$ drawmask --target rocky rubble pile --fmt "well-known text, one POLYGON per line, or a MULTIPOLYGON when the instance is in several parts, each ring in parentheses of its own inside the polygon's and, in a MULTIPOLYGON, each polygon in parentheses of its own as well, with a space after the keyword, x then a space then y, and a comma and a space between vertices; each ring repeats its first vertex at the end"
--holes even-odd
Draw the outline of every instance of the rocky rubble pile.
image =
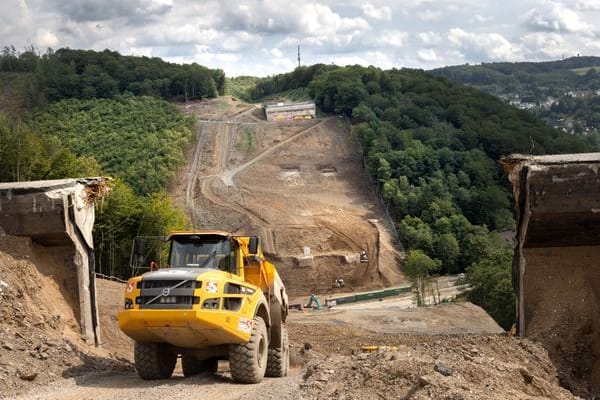
POLYGON ((62 311, 58 306, 63 300, 60 292, 53 293, 52 285, 48 284, 48 278, 39 272, 34 263, 26 257, 18 259, 0 251, 0 398, 11 398, 14 394, 29 390, 38 385, 43 385, 62 377, 75 376, 97 370, 133 370, 129 364, 95 355, 90 348, 78 334, 78 327, 72 316, 62 311))
POLYGON ((403 344, 400 338, 397 346, 383 346, 371 351, 355 350, 354 354, 347 356, 336 354, 318 357, 313 356, 307 363, 301 386, 304 399, 319 399, 334 398, 342 400, 388 398, 409 399, 446 399, 450 400, 483 399, 517 399, 534 398, 557 399, 575 399, 573 395, 559 386, 556 371, 542 347, 530 341, 500 336, 485 336, 443 337, 435 336, 420 343, 403 344))

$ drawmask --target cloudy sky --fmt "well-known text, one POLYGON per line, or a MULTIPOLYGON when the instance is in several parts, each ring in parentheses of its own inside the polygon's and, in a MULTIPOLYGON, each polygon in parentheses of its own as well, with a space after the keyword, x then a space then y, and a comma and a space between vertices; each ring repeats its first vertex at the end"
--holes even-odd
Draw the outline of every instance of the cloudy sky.
POLYGON ((196 63, 223 69, 228 76, 247 75, 263 76, 292 70, 297 64, 297 45, 301 46, 302 65, 322 63, 375 65, 384 68, 414 67, 427 69, 448 65, 499 61, 552 60, 579 54, 600 56, 600 0, 551 1, 547 0, 394 0, 322 0, 318 1, 228 0, 0 0, 0 46, 13 45, 19 50, 31 45, 41 50, 64 47, 100 50, 108 48, 124 54, 155 56, 177 63, 196 63))

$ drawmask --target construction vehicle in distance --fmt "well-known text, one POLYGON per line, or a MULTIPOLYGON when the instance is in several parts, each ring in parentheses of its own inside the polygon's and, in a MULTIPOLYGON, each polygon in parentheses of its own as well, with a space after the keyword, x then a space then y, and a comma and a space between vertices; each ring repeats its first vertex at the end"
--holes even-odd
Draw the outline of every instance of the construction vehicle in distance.
MULTIPOLYGON (((119 327, 135 341, 134 349, 135 369, 142 379, 163 379, 171 376, 178 358, 182 360, 183 375, 187 377, 205 371, 216 372, 219 360, 229 360, 230 371, 235 382, 258 383, 266 376, 279 377, 288 375, 289 363, 289 342, 284 323, 288 313, 288 296, 274 265, 264 259, 257 237, 235 236, 225 231, 203 231, 172 232, 166 239, 170 243, 168 267, 146 273, 129 279, 125 290, 124 309, 118 313, 119 327)), ((136 252, 143 254, 143 242, 138 239, 135 244, 136 252)))

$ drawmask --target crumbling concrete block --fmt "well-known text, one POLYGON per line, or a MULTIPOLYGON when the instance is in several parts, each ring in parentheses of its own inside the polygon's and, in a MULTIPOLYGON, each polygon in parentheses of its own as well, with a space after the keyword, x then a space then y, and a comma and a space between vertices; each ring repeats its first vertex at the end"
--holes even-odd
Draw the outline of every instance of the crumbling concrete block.
POLYGON ((96 300, 94 259, 92 230, 95 216, 94 207, 96 200, 108 191, 105 178, 83 178, 41 181, 0 183, 0 226, 9 235, 30 237, 34 242, 44 246, 68 246, 74 249, 72 261, 76 268, 77 274, 81 332, 89 340, 98 344, 100 340, 99 320, 96 300))

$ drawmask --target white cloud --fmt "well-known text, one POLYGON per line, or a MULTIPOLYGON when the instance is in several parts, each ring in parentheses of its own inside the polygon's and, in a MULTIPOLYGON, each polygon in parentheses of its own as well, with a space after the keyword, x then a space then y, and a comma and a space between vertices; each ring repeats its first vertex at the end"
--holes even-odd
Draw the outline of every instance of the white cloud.
POLYGON ((526 14, 525 19, 526 25, 531 29, 535 31, 566 32, 578 32, 592 35, 595 28, 584 20, 581 17, 577 12, 564 6, 563 4, 555 2, 550 2, 539 7, 533 8, 526 14))
POLYGON ((535 59, 558 59, 567 56, 571 56, 577 53, 572 44, 556 33, 540 32, 535 32, 524 36, 521 40, 526 56, 535 59))
POLYGON ((319 4, 307 4, 302 7, 298 15, 303 33, 313 35, 333 35, 353 31, 360 31, 369 30, 370 26, 367 21, 361 18, 350 18, 342 17, 338 14, 332 11, 330 7, 319 4))
POLYGON ((577 2, 576 7, 577 10, 588 11, 600 11, 600 0, 581 0, 577 2))
POLYGON ((283 56, 283 54, 280 49, 276 48, 274 48, 270 50, 269 49, 268 54, 276 58, 282 58, 283 56))
POLYGON ((49 31, 44 29, 39 29, 35 34, 33 38, 33 44, 38 47, 42 48, 55 47, 59 44, 59 40, 55 34, 49 31))
POLYGON ((435 45, 440 43, 441 41, 441 36, 434 32, 431 31, 427 32, 420 32, 417 36, 422 43, 426 45, 435 45))
POLYGON ((439 20, 443 13, 439 10, 433 11, 429 9, 426 9, 426 10, 419 12, 416 14, 418 18, 424 21, 432 21, 439 20))
POLYGON ((465 51, 481 58, 485 58, 496 61, 506 60, 507 61, 513 61, 521 58, 521 50, 512 44, 499 33, 470 33, 458 28, 452 28, 448 33, 448 40, 453 44, 465 52, 465 51))
POLYGON ((376 7, 370 3, 366 2, 361 7, 363 12, 366 16, 376 20, 384 20, 388 21, 391 20, 392 14, 391 8, 387 6, 383 6, 379 8, 376 7))
POLYGON ((469 22, 474 23, 486 23, 490 22, 494 20, 494 17, 490 16, 488 16, 486 17, 479 14, 475 14, 472 18, 469 19, 469 22))
POLYGON ((256 44, 260 44, 262 40, 260 36, 246 32, 235 32, 223 36, 225 36, 220 44, 214 47, 216 47, 229 52, 236 52, 251 47, 256 44))
POLYGON ((392 31, 387 31, 383 32, 378 36, 377 41, 378 45, 383 45, 395 47, 403 47, 408 37, 408 33, 400 31, 394 30, 392 31))
POLYGON ((422 49, 417 52, 417 56, 421 61, 428 62, 433 62, 438 61, 438 57, 436 53, 433 49, 422 49))

